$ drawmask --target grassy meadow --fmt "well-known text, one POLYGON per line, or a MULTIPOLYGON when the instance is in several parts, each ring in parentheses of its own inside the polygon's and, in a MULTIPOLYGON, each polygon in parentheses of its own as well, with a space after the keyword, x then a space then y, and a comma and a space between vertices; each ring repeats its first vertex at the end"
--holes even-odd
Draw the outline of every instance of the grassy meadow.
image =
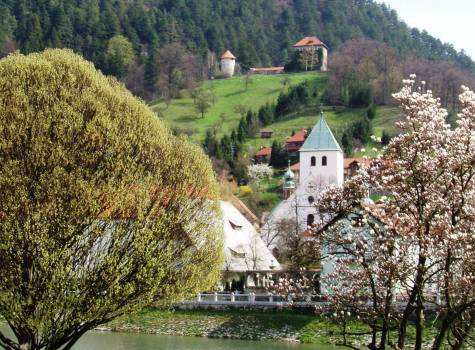
MULTIPOLYGON (((213 127, 217 132, 218 136, 231 132, 237 125, 241 116, 233 108, 240 104, 255 111, 263 104, 275 102, 279 94, 284 90, 283 81, 286 76, 290 79, 290 85, 296 85, 306 80, 317 79, 320 94, 324 91, 327 81, 327 75, 319 72, 270 75, 253 75, 247 90, 242 76, 225 79, 211 80, 204 82, 204 88, 212 91, 216 97, 215 102, 202 119, 196 110, 192 99, 187 91, 182 92, 183 98, 172 100, 168 107, 163 101, 151 103, 151 107, 166 123, 170 127, 188 135, 193 142, 199 143, 204 139, 205 131, 213 127)), ((282 142, 294 131, 311 128, 315 125, 319 117, 319 106, 308 106, 305 110, 291 114, 267 127, 274 130, 272 139, 262 139, 258 137, 245 141, 245 147, 251 156, 257 150, 264 146, 270 146, 274 140, 282 142)), ((366 108, 360 108, 324 107, 325 117, 336 137, 339 140, 344 129, 356 118, 366 113, 366 108)), ((397 107, 378 107, 376 117, 373 121, 374 133, 380 137, 384 129, 391 134, 395 133, 394 124, 402 115, 397 107)))
POLYGON ((327 76, 321 73, 312 72, 307 73, 268 75, 253 75, 247 90, 242 76, 235 77, 227 79, 211 80, 204 82, 204 88, 213 91, 216 97, 214 105, 209 109, 204 118, 200 118, 200 113, 196 111, 193 100, 186 91, 183 91, 183 98, 172 100, 168 107, 162 102, 151 104, 151 108, 170 126, 190 135, 191 140, 195 142, 201 142, 207 129, 215 127, 219 136, 229 132, 236 127, 241 116, 233 110, 235 106, 241 104, 256 111, 262 105, 276 101, 279 94, 284 88, 282 82, 287 75, 290 79, 290 85, 296 85, 308 79, 319 79, 323 90, 326 84, 327 76))

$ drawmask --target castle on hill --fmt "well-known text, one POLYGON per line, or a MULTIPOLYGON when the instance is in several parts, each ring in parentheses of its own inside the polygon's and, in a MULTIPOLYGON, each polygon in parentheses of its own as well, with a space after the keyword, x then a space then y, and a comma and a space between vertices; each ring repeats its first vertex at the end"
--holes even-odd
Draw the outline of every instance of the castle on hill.
MULTIPOLYGON (((311 36, 303 38, 293 45, 294 50, 301 53, 306 53, 305 58, 306 65, 313 67, 313 66, 318 64, 320 66, 319 71, 328 71, 328 46, 316 36, 311 36)), ((234 77, 237 57, 228 49, 221 57, 220 60, 219 70, 224 77, 234 77)), ((279 66, 277 67, 255 67, 249 70, 254 74, 279 74, 284 73, 285 66, 279 66)), ((307 66, 305 70, 307 70, 307 66)))

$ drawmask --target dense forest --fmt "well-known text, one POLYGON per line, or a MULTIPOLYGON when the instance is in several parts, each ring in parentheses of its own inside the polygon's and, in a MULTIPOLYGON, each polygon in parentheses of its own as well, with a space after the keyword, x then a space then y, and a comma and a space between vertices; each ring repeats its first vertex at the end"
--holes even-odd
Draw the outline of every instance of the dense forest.
MULTIPOLYGON (((475 72, 475 63, 463 52, 457 52, 450 44, 446 44, 424 32, 409 27, 399 19, 395 11, 372 0, 245 0, 235 1, 212 0, 0 0, 0 55, 16 49, 26 52, 38 51, 46 47, 69 47, 79 52, 109 74, 121 75, 120 67, 112 65, 114 53, 110 39, 119 35, 125 37, 133 50, 134 63, 146 66, 147 59, 153 59, 157 51, 166 44, 180 43, 189 51, 206 62, 211 53, 221 54, 225 49, 231 49, 238 57, 243 66, 283 64, 289 61, 291 54, 291 45, 303 36, 318 35, 332 50, 336 50, 347 40, 362 36, 382 42, 393 48, 400 55, 410 55, 436 61, 449 61, 465 69, 475 72)), ((120 42, 115 46, 122 47, 120 42)))

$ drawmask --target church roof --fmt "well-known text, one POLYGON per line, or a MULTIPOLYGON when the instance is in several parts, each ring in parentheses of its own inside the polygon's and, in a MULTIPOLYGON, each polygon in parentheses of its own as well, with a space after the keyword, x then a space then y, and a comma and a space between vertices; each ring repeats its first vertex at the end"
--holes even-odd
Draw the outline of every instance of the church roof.
POLYGON ((310 134, 303 145, 300 150, 302 151, 309 150, 333 150, 342 151, 339 145, 329 127, 325 119, 322 114, 320 121, 315 125, 310 134))

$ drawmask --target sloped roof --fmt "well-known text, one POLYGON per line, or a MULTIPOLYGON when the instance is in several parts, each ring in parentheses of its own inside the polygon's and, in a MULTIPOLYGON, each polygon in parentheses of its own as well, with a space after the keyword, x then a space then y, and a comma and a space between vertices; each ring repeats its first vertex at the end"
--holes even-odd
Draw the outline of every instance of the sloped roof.
POLYGON ((223 59, 236 59, 236 57, 228 50, 220 57, 223 59))
POLYGON ((220 201, 221 211, 222 211, 225 246, 225 262, 224 269, 228 271, 249 271, 253 270, 257 271, 280 270, 281 266, 261 238, 252 224, 229 202, 220 201))
POLYGON ((265 147, 263 148, 256 153, 256 156, 267 156, 271 155, 272 151, 272 148, 270 147, 265 147))
POLYGON ((310 36, 312 37, 305 37, 292 46, 294 47, 298 47, 315 46, 326 46, 319 38, 315 36, 310 36))
POLYGON ((301 142, 305 141, 306 131, 307 130, 300 130, 302 131, 297 131, 294 135, 286 139, 285 143, 300 142, 301 142))
POLYGON ((371 165, 372 159, 364 158, 345 158, 344 161, 344 168, 349 168, 351 164, 355 163, 356 162, 358 164, 363 164, 367 166, 371 165))
POLYGON ((293 165, 290 168, 291 170, 295 172, 299 172, 300 170, 300 163, 297 163, 293 165))
POLYGON ((309 150, 333 150, 342 151, 339 145, 329 127, 325 119, 322 115, 319 122, 315 125, 310 134, 303 145, 300 150, 302 151, 309 150))

